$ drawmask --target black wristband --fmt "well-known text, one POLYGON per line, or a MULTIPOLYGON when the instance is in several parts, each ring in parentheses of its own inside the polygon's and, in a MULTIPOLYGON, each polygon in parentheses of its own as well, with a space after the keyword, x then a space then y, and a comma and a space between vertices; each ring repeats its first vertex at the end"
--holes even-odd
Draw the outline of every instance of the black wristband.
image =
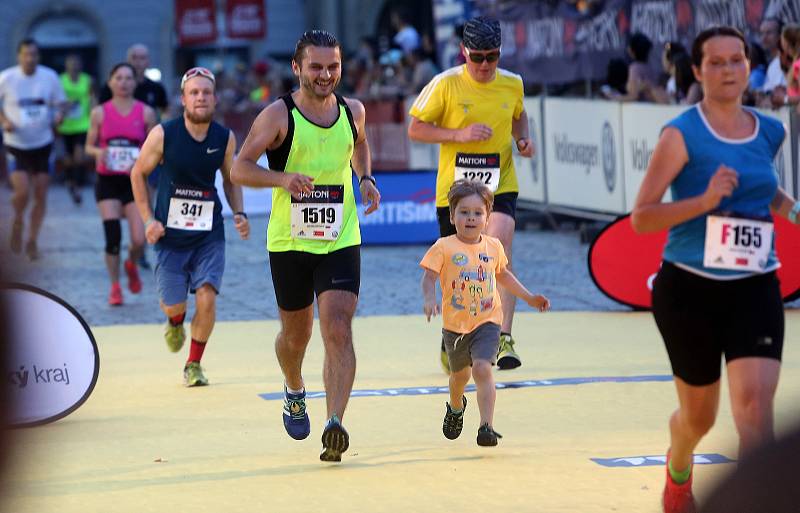
POLYGON ((239 211, 234 213, 234 216, 236 216, 236 215, 244 217, 246 219, 248 218, 247 214, 245 212, 239 211))
POLYGON ((359 182, 359 186, 365 180, 371 181, 370 182, 374 185, 376 185, 376 179, 371 175, 364 175, 360 177, 359 182))

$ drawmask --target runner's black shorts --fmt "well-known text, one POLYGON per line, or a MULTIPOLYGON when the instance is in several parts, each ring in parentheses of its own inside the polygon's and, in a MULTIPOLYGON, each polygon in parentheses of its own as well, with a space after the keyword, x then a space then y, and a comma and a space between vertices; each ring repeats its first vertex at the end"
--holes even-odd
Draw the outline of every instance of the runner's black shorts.
POLYGON ((62 134, 61 137, 63 138, 65 150, 67 154, 71 157, 74 155, 75 148, 79 146, 81 147, 85 146, 86 138, 86 132, 82 133, 68 134, 62 134))
POLYGON ((326 254, 316 254, 299 251, 269 252, 269 261, 276 298, 279 307, 286 311, 295 311, 303 309, 313 304, 314 295, 318 296, 323 292, 329 290, 345 290, 358 295, 360 287, 360 245, 354 245, 326 254))
MULTIPOLYGON (((492 211, 506 214, 515 220, 518 193, 513 192, 509 193, 503 193, 495 195, 493 205, 492 211)), ((439 225, 440 237, 445 237, 456 234, 455 226, 450 221, 450 214, 449 207, 437 207, 437 217, 439 225)))
POLYGON ((114 199, 119 200, 123 206, 134 201, 131 183, 130 176, 126 174, 114 175, 104 175, 98 174, 95 186, 95 198, 98 203, 103 200, 114 199))
POLYGON ((699 386, 713 384, 721 378, 721 356, 724 355, 727 362, 744 357, 761 357, 781 360, 784 335, 784 310, 778 281, 775 271, 740 279, 723 281, 705 278, 680 268, 665 260, 654 282, 652 295, 653 311, 656 323, 665 343, 674 375, 692 385, 699 386))
POLYGON ((25 171, 32 174, 47 174, 49 171, 49 159, 52 148, 52 144, 48 144, 39 148, 25 149, 20 149, 9 146, 6 147, 7 152, 13 156, 15 163, 13 171, 25 171))

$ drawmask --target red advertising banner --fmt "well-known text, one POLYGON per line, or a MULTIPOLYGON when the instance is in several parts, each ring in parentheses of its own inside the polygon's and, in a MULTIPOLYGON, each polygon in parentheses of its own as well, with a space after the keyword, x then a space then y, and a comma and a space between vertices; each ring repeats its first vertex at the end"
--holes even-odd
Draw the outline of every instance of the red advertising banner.
MULTIPOLYGON (((638 310, 647 310, 651 308, 652 283, 661 265, 663 249, 667 239, 667 230, 646 234, 638 234, 633 231, 628 214, 606 227, 593 242, 588 255, 590 276, 601 291, 611 299, 638 310)), ((781 291, 784 301, 794 301, 800 294, 800 265, 796 265, 800 254, 800 229, 782 217, 774 216, 775 228, 775 244, 776 254, 782 265, 777 271, 781 291)))
POLYGON ((227 0, 226 5, 226 22, 227 37, 232 38, 256 39, 263 38, 266 34, 266 17, 265 0, 227 0))
POLYGON ((175 0, 175 9, 176 31, 180 46, 213 43, 217 38, 215 4, 214 0, 175 0))

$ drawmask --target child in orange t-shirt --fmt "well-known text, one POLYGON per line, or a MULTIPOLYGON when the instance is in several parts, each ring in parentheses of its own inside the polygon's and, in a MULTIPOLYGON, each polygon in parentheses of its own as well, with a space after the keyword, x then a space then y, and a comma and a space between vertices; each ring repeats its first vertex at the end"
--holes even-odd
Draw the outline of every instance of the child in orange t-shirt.
POLYGON ((471 374, 475 381, 481 420, 477 438, 478 446, 494 446, 501 437, 492 427, 496 390, 491 368, 496 362, 503 314, 497 289, 498 284, 539 311, 547 311, 550 307, 549 300, 544 296, 530 293, 507 268, 508 262, 501 241, 482 233, 487 227, 493 201, 491 190, 480 182, 459 180, 453 184, 448 194, 451 221, 456 229, 456 235, 440 238, 427 252, 419 265, 425 270, 422 282, 424 310, 428 320, 441 311, 443 319, 443 337, 451 369, 449 384, 450 400, 446 405, 443 429, 445 437, 452 440, 459 436, 463 427, 463 417, 467 401, 463 394, 471 374), (435 284, 438 279, 442 289, 442 305, 441 310, 435 294, 435 284))

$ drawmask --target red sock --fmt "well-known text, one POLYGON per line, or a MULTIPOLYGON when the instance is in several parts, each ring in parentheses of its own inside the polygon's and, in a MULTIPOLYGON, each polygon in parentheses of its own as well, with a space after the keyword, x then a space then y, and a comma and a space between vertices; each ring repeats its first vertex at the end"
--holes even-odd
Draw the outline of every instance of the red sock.
POLYGON ((186 314, 185 310, 184 312, 175 316, 171 317, 169 317, 169 321, 172 326, 177 326, 183 323, 186 315, 186 314))
POLYGON ((197 341, 192 337, 189 356, 187 362, 200 362, 206 345, 206 342, 197 341))

